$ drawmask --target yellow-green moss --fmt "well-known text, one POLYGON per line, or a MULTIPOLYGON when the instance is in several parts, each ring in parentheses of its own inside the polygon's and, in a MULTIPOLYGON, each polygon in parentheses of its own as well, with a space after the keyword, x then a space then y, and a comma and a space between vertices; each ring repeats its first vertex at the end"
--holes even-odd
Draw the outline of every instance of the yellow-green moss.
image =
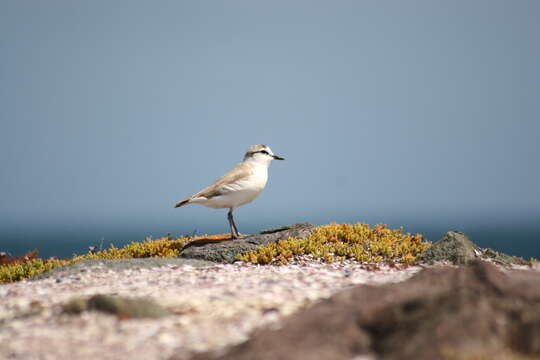
POLYGON ((76 260, 93 259, 115 259, 138 258, 154 257, 167 258, 173 258, 178 256, 184 246, 195 238, 186 238, 186 237, 174 239, 164 238, 154 239, 148 238, 142 242, 133 242, 121 248, 118 248, 112 245, 107 249, 93 253, 89 253, 81 256, 75 257, 76 260))
POLYGON ((19 281, 50 270, 58 266, 64 265, 70 261, 68 260, 51 260, 33 259, 22 263, 18 263, 2 265, 0 267, 0 283, 19 281))
POLYGON ((13 263, 0 265, 0 283, 12 282, 22 280, 47 271, 59 266, 68 264, 83 260, 92 259, 117 259, 136 258, 153 257, 172 258, 177 257, 184 245, 191 241, 203 238, 221 238, 224 236, 204 236, 206 237, 191 238, 185 237, 174 239, 166 237, 154 240, 148 238, 142 242, 133 242, 127 245, 122 248, 118 248, 112 245, 107 249, 98 252, 81 255, 77 255, 70 259, 56 260, 30 259, 27 261, 20 261, 13 263))
POLYGON ((327 262, 338 261, 349 259, 365 263, 393 262, 407 264, 413 263, 418 255, 425 249, 430 246, 430 243, 422 241, 422 235, 416 234, 403 233, 403 228, 395 229, 390 229, 385 225, 379 224, 372 227, 364 223, 350 224, 333 224, 318 227, 305 239, 292 238, 274 243, 270 243, 253 251, 237 256, 238 260, 259 264, 278 263, 283 265, 295 256, 302 255, 309 255, 327 262))

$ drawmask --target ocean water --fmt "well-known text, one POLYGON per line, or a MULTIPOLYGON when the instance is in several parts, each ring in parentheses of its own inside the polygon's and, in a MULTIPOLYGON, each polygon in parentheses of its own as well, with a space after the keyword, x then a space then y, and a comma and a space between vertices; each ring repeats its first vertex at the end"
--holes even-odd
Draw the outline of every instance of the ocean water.
MULTIPOLYGON (((119 247, 134 241, 141 241, 150 236, 154 238, 166 236, 168 232, 150 228, 131 231, 116 229, 104 231, 94 231, 87 229, 72 229, 68 231, 53 230, 29 231, 22 230, 18 231, 13 230, 0 232, 0 251, 6 252, 14 256, 20 255, 37 248, 40 257, 47 258, 53 256, 60 258, 70 257, 76 254, 82 254, 87 252, 89 246, 108 247, 111 243, 119 247)), ((445 227, 426 224, 407 227, 405 231, 423 234, 427 239, 434 242, 440 238, 449 230, 461 230, 473 241, 481 247, 488 247, 513 255, 521 256, 528 259, 532 257, 540 259, 540 230, 533 225, 523 226, 512 226, 495 228, 491 226, 468 226, 458 229, 449 229, 445 227)), ((216 229, 206 229, 209 234, 224 232, 226 227, 216 229)), ((193 231, 172 233, 173 236, 194 235, 193 231)), ((255 228, 246 227, 245 232, 254 232, 255 228)))

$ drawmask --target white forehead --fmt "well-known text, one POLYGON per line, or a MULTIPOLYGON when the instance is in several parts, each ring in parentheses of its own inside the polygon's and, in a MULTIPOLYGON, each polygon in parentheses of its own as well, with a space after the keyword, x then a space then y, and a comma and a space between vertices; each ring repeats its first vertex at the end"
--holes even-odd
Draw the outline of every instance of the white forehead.
POLYGON ((262 150, 266 150, 267 151, 271 154, 273 154, 269 146, 261 144, 259 145, 255 145, 248 148, 247 153, 254 153, 258 152, 262 150))

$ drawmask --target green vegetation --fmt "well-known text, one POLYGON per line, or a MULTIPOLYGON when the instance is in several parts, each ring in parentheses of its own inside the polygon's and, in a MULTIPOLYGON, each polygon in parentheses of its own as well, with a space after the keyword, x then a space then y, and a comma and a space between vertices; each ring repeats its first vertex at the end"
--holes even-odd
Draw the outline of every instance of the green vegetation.
MULTIPOLYGON (((402 233, 403 229, 388 229, 386 225, 376 225, 372 228, 365 224, 331 224, 315 228, 311 235, 305 239, 292 238, 263 246, 254 251, 239 256, 238 260, 260 264, 285 264, 295 256, 302 255, 309 255, 328 262, 350 259, 365 263, 394 263, 411 264, 422 251, 431 245, 423 241, 422 235, 411 235, 407 233, 402 233)), ((166 237, 155 239, 148 238, 142 242, 133 242, 121 248, 112 245, 107 249, 82 255, 77 255, 69 259, 38 259, 36 250, 20 257, 9 257, 0 254, 0 283, 12 282, 29 278, 57 267, 83 260, 94 259, 120 259, 153 257, 170 258, 177 257, 185 245, 192 241, 205 240, 223 240, 228 239, 230 235, 217 235, 211 236, 170 238, 166 237)))
POLYGON ((403 232, 403 228, 395 229, 389 229, 386 225, 378 224, 371 228, 366 224, 361 223, 353 224, 333 224, 317 227, 307 239, 290 238, 286 240, 268 244, 253 251, 237 256, 238 260, 259 264, 267 264, 271 263, 284 264, 296 256, 305 255, 310 255, 317 259, 321 259, 327 262, 340 261, 349 259, 365 263, 393 263, 412 264, 423 250, 430 246, 430 243, 422 241, 423 237, 419 234, 413 235, 403 232))
POLYGON ((50 270, 59 266, 73 263, 78 261, 90 259, 117 259, 138 258, 153 257, 172 258, 177 257, 183 246, 192 241, 200 239, 221 239, 227 237, 218 235, 192 238, 188 237, 184 237, 173 239, 166 237, 155 239, 148 238, 142 242, 133 242, 122 248, 117 248, 112 244, 110 248, 96 252, 90 252, 84 255, 77 255, 70 259, 41 259, 37 258, 37 251, 31 252, 20 257, 0 257, 0 283, 19 281, 50 270))
POLYGON ((177 257, 180 253, 182 248, 188 243, 199 238, 192 238, 184 237, 173 239, 166 237, 155 239, 148 238, 142 242, 133 242, 127 245, 122 248, 118 248, 112 245, 107 249, 93 253, 89 253, 85 255, 74 258, 75 261, 90 259, 116 259, 139 258, 153 257, 168 258, 172 258, 177 257))
POLYGON ((50 270, 54 268, 72 262, 69 260, 46 260, 27 257, 27 259, 22 258, 19 262, 13 262, 9 264, 4 264, 0 265, 0 283, 19 281, 50 270))

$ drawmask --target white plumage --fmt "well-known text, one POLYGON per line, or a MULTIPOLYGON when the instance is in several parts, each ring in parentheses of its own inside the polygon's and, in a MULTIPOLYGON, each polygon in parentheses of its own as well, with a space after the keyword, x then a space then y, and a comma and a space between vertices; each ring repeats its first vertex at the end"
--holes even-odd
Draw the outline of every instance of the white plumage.
POLYGON ((212 208, 229 208, 228 218, 231 229, 231 237, 236 239, 239 235, 232 213, 234 209, 252 201, 262 192, 266 185, 268 177, 268 167, 274 159, 279 160, 284 160, 283 158, 273 154, 270 148, 265 145, 256 145, 250 147, 244 156, 244 160, 220 178, 216 180, 213 184, 191 196, 175 204, 174 208, 193 203, 200 204, 212 208))

